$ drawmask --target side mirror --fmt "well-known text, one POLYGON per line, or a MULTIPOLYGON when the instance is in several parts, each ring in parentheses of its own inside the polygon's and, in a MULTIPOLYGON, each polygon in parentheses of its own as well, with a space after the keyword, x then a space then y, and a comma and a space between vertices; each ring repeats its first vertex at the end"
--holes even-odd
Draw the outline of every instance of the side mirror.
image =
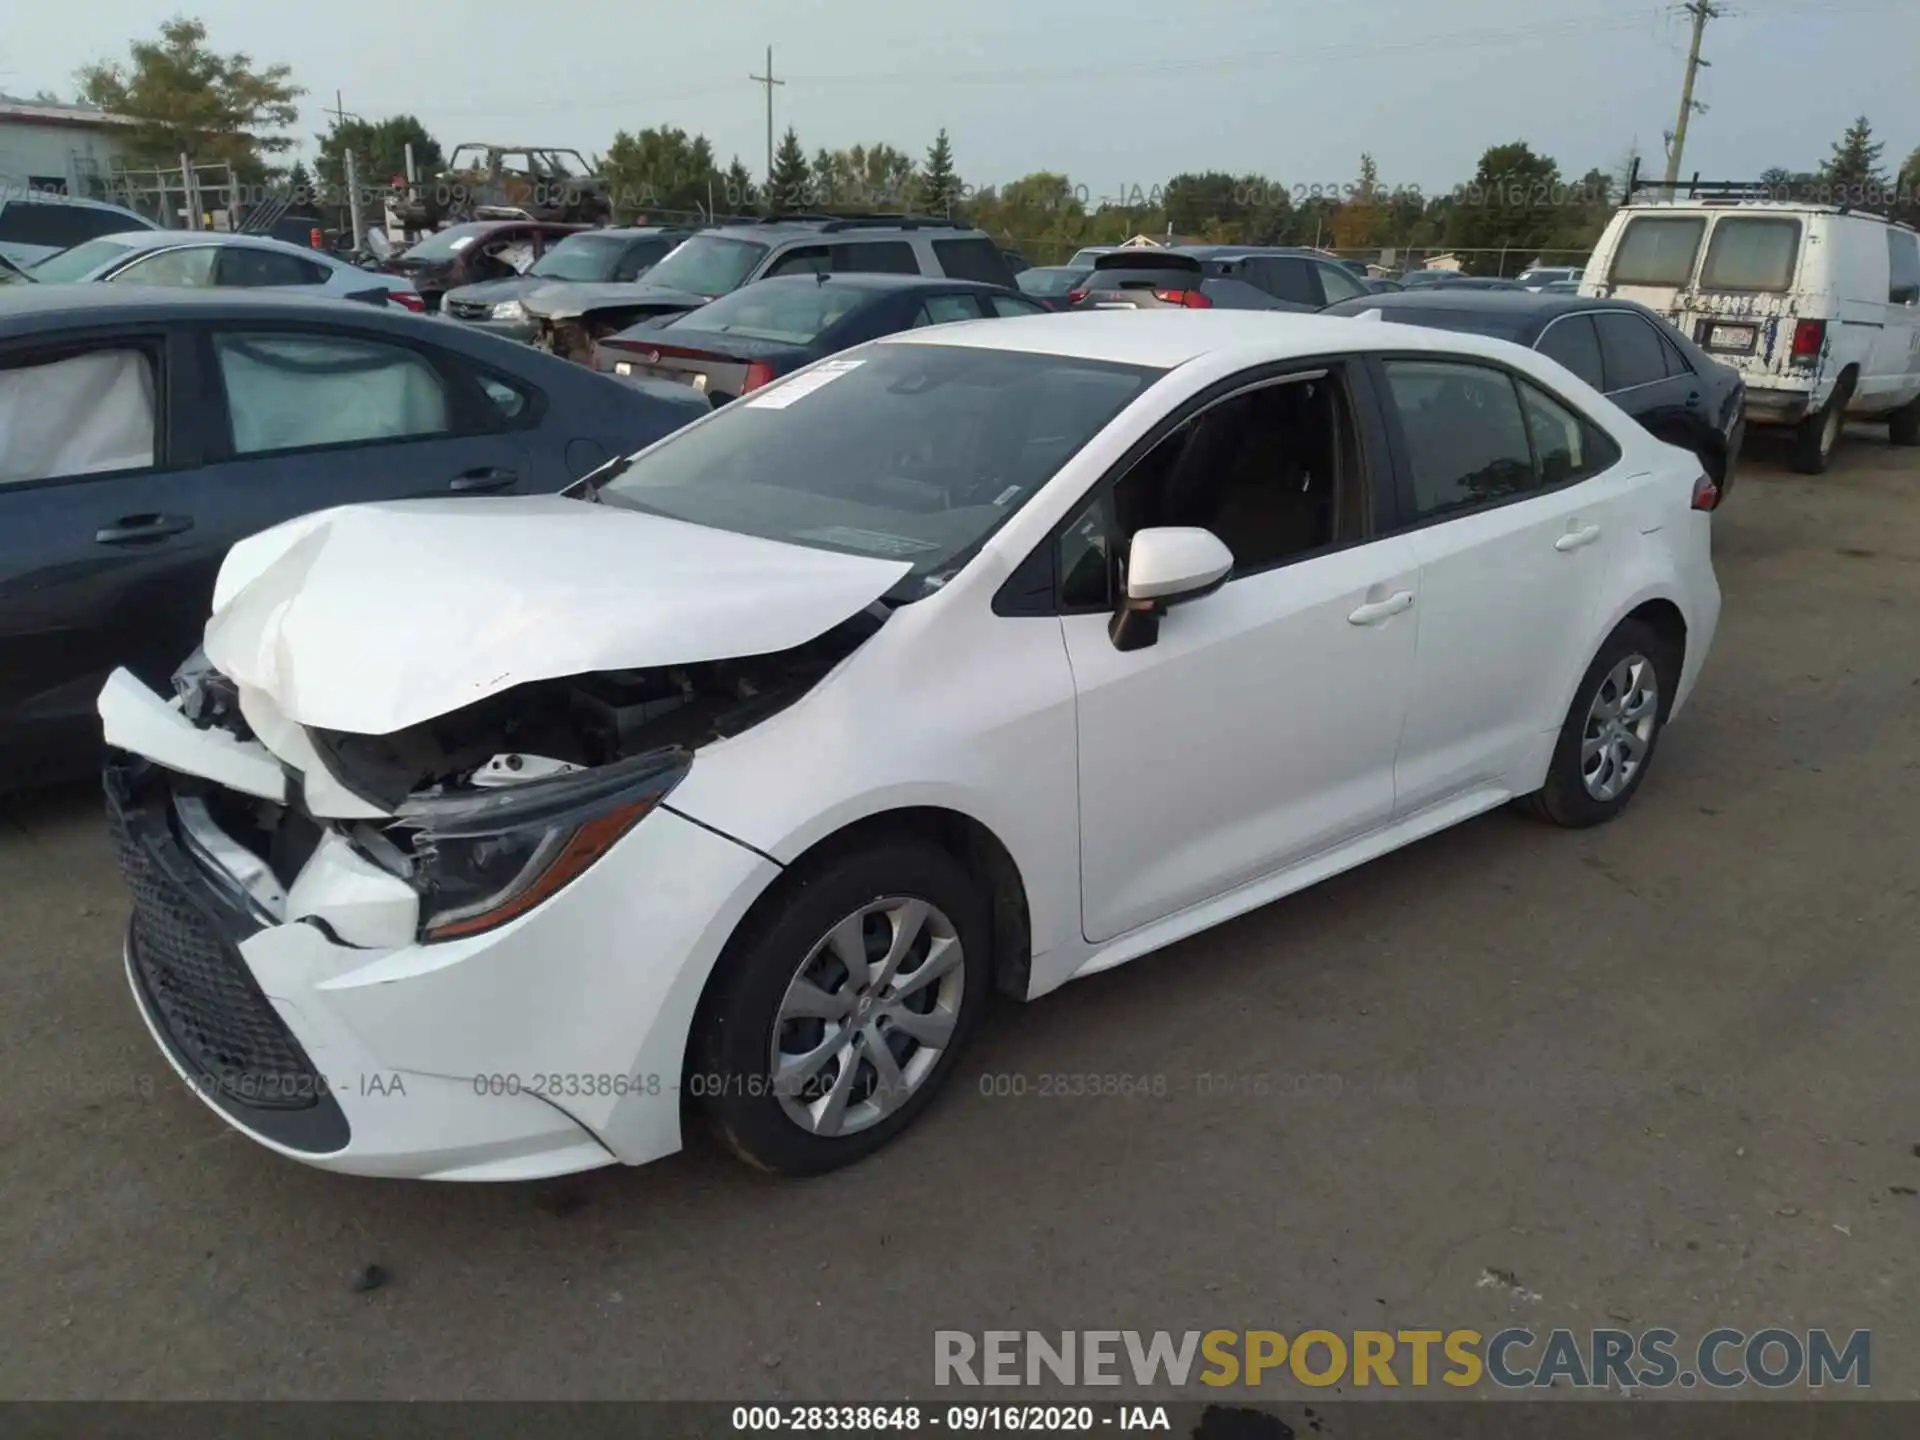
POLYGON ((1195 527, 1159 527, 1140 530, 1132 539, 1126 562, 1126 593, 1108 628, 1114 648, 1126 651, 1149 647, 1157 641, 1160 618, 1170 605, 1198 599, 1222 587, 1230 576, 1234 560, 1230 551, 1211 531, 1195 527))

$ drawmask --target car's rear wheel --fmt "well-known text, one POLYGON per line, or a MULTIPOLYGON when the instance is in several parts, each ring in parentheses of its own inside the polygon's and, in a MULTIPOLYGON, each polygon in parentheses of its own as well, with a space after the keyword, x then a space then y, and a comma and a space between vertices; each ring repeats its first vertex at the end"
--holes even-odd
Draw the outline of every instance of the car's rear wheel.
POLYGON ((988 905, 971 876, 951 855, 924 841, 905 839, 848 851, 790 880, 784 897, 730 946, 702 1013, 687 1085, 732 1149, 755 1166, 789 1175, 817 1174, 857 1161, 890 1141, 916 1119, 950 1072, 967 1033, 988 1001, 991 933, 988 905))
POLYGON ((1653 758, 1678 678, 1678 659, 1664 639, 1649 625, 1630 618, 1619 625, 1600 648, 1581 681, 1564 722, 1543 787, 1527 799, 1529 808, 1540 817, 1571 829, 1606 823, 1624 810, 1640 786, 1653 758))
POLYGON ((1801 421, 1795 431, 1790 465, 1797 473, 1816 475, 1825 473, 1842 436, 1852 385, 1844 378, 1835 388, 1826 406, 1801 421))
POLYGON ((1889 437, 1892 444, 1899 446, 1920 446, 1920 396, 1892 414, 1889 420, 1889 437))

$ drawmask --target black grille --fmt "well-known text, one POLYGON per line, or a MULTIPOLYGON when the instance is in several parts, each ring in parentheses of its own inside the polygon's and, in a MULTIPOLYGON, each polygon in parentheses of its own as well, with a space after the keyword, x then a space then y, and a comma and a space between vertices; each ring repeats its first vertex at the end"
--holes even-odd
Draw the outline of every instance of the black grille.
POLYGON ((463 301, 451 301, 446 306, 448 313, 455 318, 466 320, 479 320, 488 318, 492 309, 491 303, 463 301))
MULTIPOLYGON (((214 1091, 248 1106, 280 1110, 312 1108, 326 1091, 324 1082, 260 989, 216 917, 213 893, 184 870, 192 864, 165 827, 164 814, 130 815, 126 798, 109 790, 109 814, 122 872, 135 902, 129 953, 155 1025, 166 1033, 177 1056, 214 1091)), ((233 923, 251 929, 250 923, 235 917, 233 923)))

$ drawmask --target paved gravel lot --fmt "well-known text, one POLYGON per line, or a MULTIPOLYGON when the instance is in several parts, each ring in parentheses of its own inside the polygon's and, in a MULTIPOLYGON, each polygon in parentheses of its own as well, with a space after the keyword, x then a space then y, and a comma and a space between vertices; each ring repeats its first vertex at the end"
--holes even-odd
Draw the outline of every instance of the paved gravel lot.
POLYGON ((1860 431, 1826 479, 1792 477, 1766 452, 1751 458, 1717 526, 1726 614, 1700 689, 1627 818, 1575 835, 1497 813, 1127 968, 995 1016, 944 1099, 904 1141, 857 1170, 798 1185, 753 1176, 711 1153, 546 1184, 473 1189, 331 1177, 282 1160, 231 1134, 171 1077, 130 1006, 117 958, 125 906, 90 789, 0 802, 0 961, 7 1025, 0 1074, 0 1396, 930 1398, 935 1328, 1354 1328, 1665 1325, 1691 1338, 1716 1325, 1872 1328, 1876 1395, 1920 1398, 1920 1068, 1913 1059, 1920 1026, 1920 456, 1860 431), (1165 1098, 1041 1098, 1039 1076, 1064 1072, 1166 1077, 1165 1098), (360 1294, 350 1276, 372 1262, 391 1278, 360 1294), (988 1098, 994 1076, 1028 1095, 988 1098))

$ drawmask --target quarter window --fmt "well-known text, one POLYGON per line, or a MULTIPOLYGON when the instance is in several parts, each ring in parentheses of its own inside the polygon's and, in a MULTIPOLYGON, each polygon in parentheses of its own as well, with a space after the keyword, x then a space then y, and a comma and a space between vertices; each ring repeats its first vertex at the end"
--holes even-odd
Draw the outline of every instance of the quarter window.
POLYGON ((1890 278, 1889 299, 1891 303, 1909 305, 1920 304, 1920 236, 1909 230, 1900 230, 1889 227, 1886 232, 1888 245, 1890 278))
POLYGON ((1012 296, 994 294, 984 297, 987 303, 997 317, 1009 318, 1047 313, 1045 307, 1036 303, 1012 296))
POLYGON ((1339 266, 1318 263, 1317 268, 1327 303, 1331 304, 1368 293, 1351 272, 1339 266))
POLYGON ((1502 372, 1453 362, 1393 361, 1386 364, 1390 393, 1406 439, 1416 517, 1424 519, 1531 491, 1537 483, 1528 433, 1513 382, 1502 372))
POLYGON ((1608 277, 1614 284, 1637 285, 1683 286, 1690 280, 1705 225, 1705 217, 1641 216, 1631 219, 1624 231, 1608 277))
POLYGON ((1602 431, 1532 385, 1517 382, 1540 483, 1548 488, 1598 474, 1619 460, 1619 449, 1602 431))
POLYGON ((216 268, 219 285, 235 287, 281 287, 322 285, 330 278, 328 272, 319 265, 275 251, 247 245, 233 245, 222 250, 216 268))
POLYGON ((409 348, 355 337, 261 333, 229 333, 216 336, 214 342, 228 403, 234 452, 243 455, 442 435, 453 431, 452 410, 442 377, 426 359, 409 348))
POLYGON ((925 300, 921 308, 921 317, 915 324, 940 324, 979 319, 981 315, 971 295, 936 295, 925 300))

